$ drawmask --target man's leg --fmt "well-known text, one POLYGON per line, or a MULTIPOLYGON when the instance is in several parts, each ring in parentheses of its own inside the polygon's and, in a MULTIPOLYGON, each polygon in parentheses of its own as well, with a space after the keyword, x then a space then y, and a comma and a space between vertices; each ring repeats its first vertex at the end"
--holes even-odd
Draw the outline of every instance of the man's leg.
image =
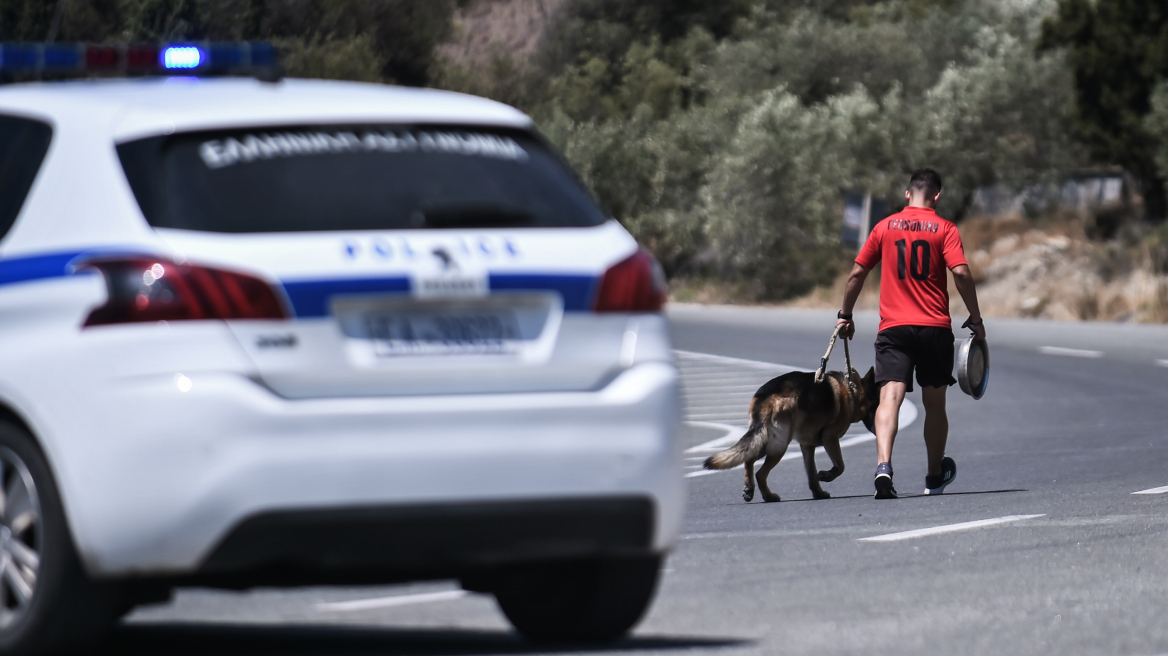
POLYGON ((899 412, 907 391, 907 386, 905 382, 889 381, 882 384, 880 391, 880 400, 875 419, 877 446, 878 464, 891 462, 894 441, 897 434, 899 412))
POLYGON ((894 487, 891 460, 893 446, 898 429, 898 420, 900 408, 911 385, 914 366, 915 338, 915 328, 911 326, 896 326, 879 332, 875 345, 875 371, 880 400, 875 415, 874 428, 877 438, 877 465, 873 481, 876 499, 896 499, 898 495, 894 487))
POLYGON ((948 431, 948 423, 946 409, 946 395, 947 387, 941 387, 921 386, 922 398, 925 411, 924 436, 927 450, 928 472, 929 476, 936 476, 942 474, 942 459, 945 453, 948 431))

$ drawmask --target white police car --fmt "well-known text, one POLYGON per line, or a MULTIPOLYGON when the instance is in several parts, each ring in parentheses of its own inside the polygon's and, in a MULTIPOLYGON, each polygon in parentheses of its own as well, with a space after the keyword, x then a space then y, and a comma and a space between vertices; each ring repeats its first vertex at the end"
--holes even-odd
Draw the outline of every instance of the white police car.
MULTIPOLYGON (((365 584, 453 577, 468 589, 494 593, 504 613, 523 634, 541 639, 606 639, 627 632, 651 601, 661 558, 678 535, 683 512, 681 462, 675 439, 678 399, 657 265, 619 224, 605 217, 524 115, 501 104, 453 93, 323 81, 157 77, 12 84, 0 92, 0 653, 33 651, 98 630, 136 604, 164 600, 173 588, 365 584)), ((186 55, 156 51, 145 56, 167 64, 186 55)), ((93 63, 133 59, 125 48, 93 63)))

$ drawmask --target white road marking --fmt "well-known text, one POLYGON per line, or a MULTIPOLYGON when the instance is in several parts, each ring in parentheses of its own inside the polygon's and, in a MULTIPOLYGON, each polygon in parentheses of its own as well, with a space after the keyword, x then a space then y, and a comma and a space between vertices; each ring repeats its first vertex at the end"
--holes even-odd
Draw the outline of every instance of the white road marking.
MULTIPOLYGON (((876 440, 876 435, 865 432, 865 433, 840 440, 840 446, 843 448, 876 440)), ((685 478, 697 477, 719 473, 725 471, 730 471, 743 469, 744 465, 739 465, 733 468, 725 470, 701 470, 685 474, 685 478)), ((787 452, 779 462, 785 462, 797 458, 801 458, 801 449, 796 445, 789 447, 787 452)), ((820 455, 825 453, 824 447, 817 447, 815 451, 816 455, 820 455)))
POLYGON ((1045 516, 1044 514, 1035 514, 1033 515, 1015 515, 974 521, 940 526, 861 538, 857 541, 882 542, 891 542, 928 536, 945 533, 968 530, 1045 516))
MULTIPOLYGON (((683 397, 685 401, 685 421, 690 425, 724 431, 723 435, 685 450, 686 454, 700 454, 716 452, 736 443, 746 431, 747 427, 737 424, 746 413, 752 391, 764 383, 766 376, 775 376, 801 369, 787 365, 695 352, 676 350, 677 361, 682 374, 683 397)), ((915 421, 919 412, 914 404, 907 402, 902 405, 898 423, 902 429, 915 421)), ((845 435, 841 442, 841 448, 875 440, 874 436, 866 432, 845 435)), ((787 461, 801 456, 801 449, 794 443, 782 461, 787 461)), ((731 470, 700 470, 687 473, 686 477, 698 477, 731 470)), ((824 452, 819 447, 817 453, 824 452)))
POLYGON ((346 612, 370 610, 416 604, 455 600, 470 594, 464 590, 449 590, 439 592, 402 595, 341 602, 326 602, 317 604, 316 609, 320 611, 333 612, 346 612))
MULTIPOLYGON (((676 362, 681 374, 681 389, 684 413, 683 420, 738 426, 746 420, 747 409, 753 392, 769 379, 797 369, 788 366, 709 354, 684 351, 674 351, 676 362)), ((746 431, 743 427, 738 434, 746 431)))
POLYGON ((1159 366, 1166 367, 1168 367, 1168 359, 1159 359, 1155 361, 1159 366))
POLYGON ((734 426, 722 423, 698 421, 689 421, 685 423, 697 426, 713 428, 726 431, 724 435, 685 450, 684 453, 695 453, 709 451, 718 451, 737 442, 746 431, 745 427, 734 426))
POLYGON ((778 368, 784 369, 788 371, 796 371, 801 369, 783 364, 766 362, 704 353, 679 350, 674 350, 675 353, 694 359, 727 364, 735 364, 759 368, 765 368, 769 369, 778 368))
POLYGON ((1168 493, 1168 486, 1163 486, 1144 490, 1131 493, 1131 494, 1136 495, 1142 495, 1161 494, 1168 493))
MULTIPOLYGON (((731 445, 740 439, 741 435, 734 436, 728 435, 716 440, 699 445, 686 451, 686 453, 696 452, 700 449, 704 451, 717 450, 731 445), (720 448, 710 448, 715 442, 725 440, 720 448)), ((919 414, 915 404, 906 399, 902 405, 898 420, 899 429, 903 429, 915 421, 919 414)), ((866 432, 850 437, 845 436, 840 442, 841 448, 869 442, 875 440, 875 435, 866 432)), ((689 478, 705 476, 727 471, 733 471, 743 469, 743 464, 733 468, 724 470, 703 470, 686 473, 684 477, 689 478)), ((780 462, 785 462, 801 456, 801 451, 794 442, 780 462)), ((823 447, 819 447, 815 450, 817 455, 825 453, 823 447)), ((739 429, 744 433, 746 428, 739 429)))
POLYGON ((684 474, 684 478, 690 478, 711 475, 726 471, 730 471, 742 469, 744 465, 739 465, 731 469, 723 470, 708 470, 704 469, 684 474))
POLYGON ((1104 355, 1103 351, 1076 349, 1052 346, 1042 346, 1037 350, 1041 353, 1052 355, 1056 355, 1072 357, 1089 358, 1099 358, 1104 355))

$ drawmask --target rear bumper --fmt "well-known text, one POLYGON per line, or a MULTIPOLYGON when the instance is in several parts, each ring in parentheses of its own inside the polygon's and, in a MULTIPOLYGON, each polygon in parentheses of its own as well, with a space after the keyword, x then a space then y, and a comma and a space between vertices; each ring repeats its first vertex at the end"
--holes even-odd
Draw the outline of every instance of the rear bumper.
POLYGON ((355 572, 415 572, 416 576, 519 557, 583 556, 629 549, 658 553, 668 550, 680 530, 684 500, 680 451, 675 440, 678 406, 676 369, 666 363, 645 363, 629 368, 597 392, 364 399, 285 400, 238 374, 191 374, 183 392, 172 376, 144 377, 94 392, 76 414, 90 419, 83 432, 56 434, 55 463, 75 540, 89 572, 103 577, 203 577, 243 582, 298 569, 318 583, 343 582, 355 572), (287 551, 283 544, 312 534, 296 526, 342 521, 345 539, 309 538, 303 551, 287 551), (545 502, 579 509, 577 531, 567 533, 545 502), (609 505, 614 499, 649 508, 635 512, 609 505), (467 521, 467 533, 451 533, 450 520, 467 521), (359 537, 368 530, 380 536, 364 545, 359 537), (526 520, 543 527, 533 533, 522 527, 526 520), (457 547, 445 546, 452 538, 467 543, 457 547), (410 559, 428 549, 424 562, 410 559))
POLYGON ((652 500, 646 497, 601 498, 415 505, 300 511, 277 511, 252 516, 233 528, 195 573, 176 582, 234 588, 323 584, 364 584, 440 578, 480 579, 513 563, 584 557, 652 554, 655 510, 652 500))

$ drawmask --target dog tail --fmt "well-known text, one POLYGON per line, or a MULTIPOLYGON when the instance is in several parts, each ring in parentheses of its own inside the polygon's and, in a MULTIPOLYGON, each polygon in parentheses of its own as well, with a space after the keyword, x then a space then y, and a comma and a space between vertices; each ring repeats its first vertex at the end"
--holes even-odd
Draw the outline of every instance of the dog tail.
POLYGON ((749 428, 740 440, 733 446, 706 459, 704 463, 704 469, 729 469, 741 464, 752 457, 757 457, 765 445, 766 441, 765 423, 756 420, 749 428))

